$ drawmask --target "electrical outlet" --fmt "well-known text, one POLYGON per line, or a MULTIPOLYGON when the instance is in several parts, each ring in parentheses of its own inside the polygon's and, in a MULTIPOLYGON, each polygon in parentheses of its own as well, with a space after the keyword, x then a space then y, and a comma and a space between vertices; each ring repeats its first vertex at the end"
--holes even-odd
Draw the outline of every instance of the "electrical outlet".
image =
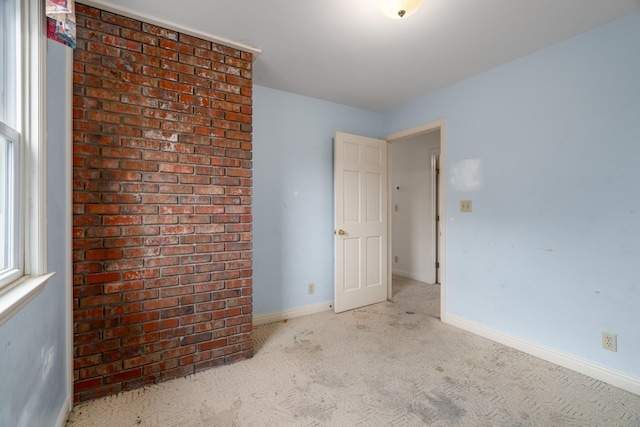
POLYGON ((602 347, 605 349, 612 351, 617 352, 617 336, 618 335, 610 333, 604 332, 602 334, 602 347))
POLYGON ((308 286, 308 290, 307 288, 308 294, 313 294, 314 292, 314 283, 309 283, 308 286))
POLYGON ((461 200, 460 203, 460 212, 471 212, 472 210, 472 204, 471 200, 461 200))

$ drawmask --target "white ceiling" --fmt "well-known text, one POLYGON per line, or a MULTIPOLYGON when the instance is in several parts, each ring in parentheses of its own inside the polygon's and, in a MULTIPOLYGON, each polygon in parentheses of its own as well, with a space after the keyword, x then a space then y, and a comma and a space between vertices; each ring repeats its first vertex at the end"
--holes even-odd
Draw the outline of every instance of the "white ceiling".
POLYGON ((132 12, 141 16, 259 48, 262 52, 254 63, 254 84, 375 111, 382 111, 417 98, 640 9, 640 0, 424 0, 423 7, 413 15, 401 20, 388 19, 377 9, 377 0, 185 0, 176 2, 165 0, 93 0, 86 3, 132 12))

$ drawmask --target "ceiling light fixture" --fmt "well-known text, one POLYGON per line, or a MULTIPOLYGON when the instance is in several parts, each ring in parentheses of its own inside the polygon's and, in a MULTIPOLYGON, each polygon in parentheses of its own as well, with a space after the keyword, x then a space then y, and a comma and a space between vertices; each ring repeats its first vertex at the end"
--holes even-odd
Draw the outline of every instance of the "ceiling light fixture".
POLYGON ((419 9, 423 1, 424 0, 379 0, 379 6, 381 10, 384 14, 390 18, 394 19, 398 19, 405 18, 409 16, 419 9))

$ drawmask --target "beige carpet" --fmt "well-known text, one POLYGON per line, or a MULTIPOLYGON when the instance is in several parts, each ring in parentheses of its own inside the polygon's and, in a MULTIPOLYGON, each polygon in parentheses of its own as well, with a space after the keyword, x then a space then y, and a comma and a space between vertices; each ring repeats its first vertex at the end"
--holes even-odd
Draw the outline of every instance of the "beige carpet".
POLYGON ((439 322, 439 287, 395 278, 393 302, 386 302, 338 315, 328 312, 257 327, 255 331, 256 354, 253 359, 179 379, 83 404, 74 408, 67 425, 71 427, 163 426, 422 426, 640 426, 640 397, 439 322))

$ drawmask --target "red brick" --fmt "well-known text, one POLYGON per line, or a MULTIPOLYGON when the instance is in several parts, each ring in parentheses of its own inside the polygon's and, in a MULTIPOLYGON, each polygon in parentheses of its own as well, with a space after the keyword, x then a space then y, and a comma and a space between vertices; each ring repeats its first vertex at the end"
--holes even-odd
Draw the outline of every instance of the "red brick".
POLYGON ((164 277, 159 279, 147 280, 145 282, 145 287, 151 289, 151 288, 175 286, 179 285, 179 277, 164 277))
POLYGON ((176 306, 180 303, 178 298, 171 298, 169 299, 161 299, 145 302, 144 305, 145 310, 155 310, 155 309, 171 307, 176 306))
MULTIPOLYGON (((210 282, 211 278, 211 275, 207 273, 198 273, 200 274, 183 275, 179 277, 179 286, 184 287, 190 285, 210 282)), ((181 304, 185 304, 182 301, 181 304)))
POLYGON ((102 385, 102 378, 92 378, 94 379, 90 379, 82 381, 76 381, 74 385, 74 393, 78 393, 91 389, 96 388, 102 385))
POLYGON ((115 306, 108 306, 104 307, 105 316, 115 316, 125 314, 137 313, 142 312, 144 306, 140 303, 136 303, 132 304, 122 304, 115 306))
POLYGON ((167 39, 177 41, 179 38, 179 34, 175 31, 162 28, 152 24, 144 23, 142 25, 142 31, 146 33, 152 34, 167 39))
POLYGON ((167 267, 161 268, 161 276, 165 277, 168 276, 179 276, 187 274, 190 274, 194 272, 194 265, 183 265, 185 266, 173 267, 167 267))
POLYGON ((131 226, 127 227, 122 227, 122 234, 125 236, 148 236, 159 235, 160 231, 159 227, 155 226, 131 226))
POLYGON ((142 325, 133 325, 115 328, 111 328, 104 331, 103 334, 105 339, 109 339, 123 337, 133 335, 139 335, 142 331, 142 325))
POLYGON ((119 271, 143 268, 143 260, 139 259, 132 259, 130 260, 122 260, 104 261, 104 267, 105 271, 119 271))
MULTIPOLYGON (((99 296, 95 296, 80 298, 79 307, 96 307, 104 305, 113 304, 119 303, 121 300, 120 295, 101 295, 99 296)), ((91 317, 96 317, 95 315, 91 317)))
POLYGON ((75 321, 89 319, 94 319, 102 317, 104 310, 101 306, 96 308, 92 308, 85 310, 75 310, 73 313, 73 320, 75 321))
POLYGON ((251 356, 251 265, 252 109, 252 55, 201 39, 79 4, 77 8, 78 40, 74 63, 73 252, 73 302, 76 332, 74 377, 77 383, 74 402, 138 387, 251 356))
POLYGON ((133 346, 137 348, 139 346, 148 343, 157 341, 161 338, 159 333, 146 333, 142 335, 137 335, 123 338, 122 343, 123 347, 129 347, 133 346))
POLYGON ((161 360, 161 353, 155 353, 157 354, 146 355, 124 360, 124 366, 123 364, 124 369, 128 369, 140 366, 158 362, 161 360))
POLYGON ((196 352, 198 348, 194 345, 188 345, 190 346, 185 346, 177 348, 172 349, 162 352, 162 358, 163 360, 175 358, 196 352))
POLYGON ((161 246, 174 245, 180 243, 180 236, 160 236, 156 237, 144 237, 144 244, 147 246, 152 246, 163 245, 161 246))
POLYGON ((204 351, 227 346, 228 342, 226 338, 222 338, 224 339, 220 339, 213 341, 202 343, 198 345, 198 350, 203 351, 204 351))
POLYGON ((93 250, 87 250, 85 253, 85 260, 99 260, 114 259, 118 259, 122 258, 122 250, 118 249, 97 249, 93 250))
POLYGON ((144 313, 134 314, 122 316, 122 324, 124 325, 136 323, 140 323, 148 321, 156 320, 160 317, 158 312, 146 312, 144 313))
MULTIPOLYGON (((179 375, 171 376, 166 373, 173 372, 173 368, 176 368, 179 364, 177 359, 171 359, 156 364, 148 365, 144 366, 144 371, 145 375, 156 374, 154 373, 165 375, 165 377, 161 379, 165 380, 178 377, 179 375)), ((190 366, 186 367, 192 370, 194 369, 190 366)), ((186 376, 189 372, 185 373, 186 376)))
POLYGON ((140 281, 126 281, 128 282, 123 282, 109 283, 104 286, 104 294, 108 294, 125 291, 133 291, 137 289, 141 289, 144 287, 144 283, 140 281))
POLYGON ((193 327, 196 329, 194 329, 196 333, 201 332, 220 329, 225 327, 225 323, 223 319, 219 320, 215 320, 210 322, 205 322, 197 324, 193 327))
POLYGON ((91 356, 79 357, 75 358, 74 363, 74 369, 78 369, 84 367, 94 366, 102 363, 102 354, 96 354, 91 356))
MULTIPOLYGON (((139 290, 138 291, 125 293, 123 298, 125 302, 134 301, 142 301, 154 299, 158 298, 158 290, 147 290, 143 291, 139 290)), ((142 287, 138 288, 142 290, 142 287)))
POLYGON ((174 328, 179 326, 179 319, 173 318, 155 322, 151 322, 145 323, 144 328, 145 333, 156 331, 158 330, 174 328))
POLYGON ((122 371, 105 377, 104 378, 105 383, 108 384, 116 382, 120 382, 134 378, 142 376, 142 368, 137 368, 126 371, 122 371))
POLYGON ((104 283, 109 282, 116 281, 120 279, 120 273, 116 272, 110 272, 112 273, 107 273, 89 274, 85 276, 85 281, 87 284, 104 283))
POLYGON ((175 296, 193 294, 194 290, 192 286, 183 286, 185 285, 177 287, 161 289, 161 297, 165 298, 175 296))

